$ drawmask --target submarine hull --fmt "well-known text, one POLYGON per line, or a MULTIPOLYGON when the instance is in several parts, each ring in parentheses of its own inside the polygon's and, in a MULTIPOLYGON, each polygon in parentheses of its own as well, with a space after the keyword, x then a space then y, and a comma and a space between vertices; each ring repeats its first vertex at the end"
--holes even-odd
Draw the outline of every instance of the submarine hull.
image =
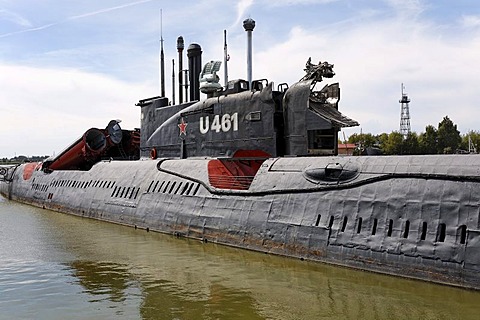
POLYGON ((220 189, 212 186, 208 168, 211 159, 167 159, 128 161, 103 161, 96 164, 88 171, 56 171, 45 174, 36 163, 22 164, 12 172, 9 181, 0 182, 1 193, 11 199, 49 209, 124 225, 269 253, 329 263, 372 271, 480 290, 480 232, 479 228, 480 178, 476 172, 480 164, 480 156, 342 157, 270 158, 263 162, 247 190, 220 189))

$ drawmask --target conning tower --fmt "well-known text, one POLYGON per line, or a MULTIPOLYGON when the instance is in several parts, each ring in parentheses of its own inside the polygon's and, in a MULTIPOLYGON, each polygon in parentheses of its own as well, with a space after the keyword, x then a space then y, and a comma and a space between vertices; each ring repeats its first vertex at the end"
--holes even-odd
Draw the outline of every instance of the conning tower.
MULTIPOLYGON (((342 115, 338 110, 340 91, 338 83, 326 85, 317 92, 314 86, 324 79, 334 77, 333 65, 326 62, 314 64, 308 59, 305 69, 306 75, 291 87, 284 83, 276 87, 266 79, 252 80, 252 35, 255 25, 254 19, 245 19, 244 24, 248 39, 247 60, 247 80, 239 79, 229 81, 225 87, 221 86, 216 72, 220 69, 221 61, 209 61, 201 70, 202 50, 199 44, 190 44, 187 50, 190 86, 190 101, 171 106, 166 98, 157 97, 141 100, 137 105, 141 106, 142 134, 141 153, 143 157, 224 157, 229 158, 242 156, 247 157, 264 157, 323 155, 335 155, 337 151, 337 135, 340 128, 359 125, 357 122, 342 115), (208 97, 200 102, 200 88, 208 97)), ((178 40, 177 47, 180 55, 183 44, 178 40)))

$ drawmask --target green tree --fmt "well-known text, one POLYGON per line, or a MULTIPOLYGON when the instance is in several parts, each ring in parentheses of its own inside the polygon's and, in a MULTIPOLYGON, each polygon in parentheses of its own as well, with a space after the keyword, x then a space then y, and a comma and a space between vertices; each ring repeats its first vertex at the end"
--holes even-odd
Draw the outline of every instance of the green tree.
POLYGON ((351 135, 348 139, 348 143, 353 143, 359 145, 363 148, 374 146, 376 142, 376 137, 369 133, 365 133, 357 134, 356 133, 351 135))
POLYGON ((462 136, 462 141, 460 145, 460 149, 470 152, 469 148, 471 144, 471 146, 476 152, 480 151, 480 132, 477 132, 472 130, 462 136))
POLYGON ((410 132, 403 141, 402 150, 402 154, 406 154, 411 155, 418 154, 420 153, 420 149, 418 137, 416 133, 414 132, 410 132))
POLYGON ((354 152, 353 154, 356 155, 360 155, 366 148, 371 147, 376 144, 376 137, 369 133, 364 134, 364 133, 357 134, 355 133, 348 138, 348 143, 352 143, 356 145, 357 147, 354 152))
POLYGON ((446 115, 438 126, 438 153, 454 153, 459 147, 462 139, 461 138, 460 133, 457 129, 457 125, 452 122, 446 115))
POLYGON ((386 133, 382 133, 376 136, 379 148, 383 151, 384 147, 388 140, 388 136, 390 136, 386 133))
POLYGON ((386 154, 393 155, 397 155, 402 154, 403 140, 403 136, 400 132, 396 131, 394 131, 388 135, 388 139, 385 142, 383 146, 383 152, 386 154))
POLYGON ((437 130, 434 126, 430 125, 427 125, 425 129, 425 133, 420 134, 419 139, 419 143, 420 153, 425 154, 437 154, 438 150, 437 142, 438 140, 438 134, 437 130))

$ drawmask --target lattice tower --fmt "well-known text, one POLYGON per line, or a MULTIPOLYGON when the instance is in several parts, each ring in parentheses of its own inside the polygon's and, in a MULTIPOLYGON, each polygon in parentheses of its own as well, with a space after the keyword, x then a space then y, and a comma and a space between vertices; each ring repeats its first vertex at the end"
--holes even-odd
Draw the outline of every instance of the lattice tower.
POLYGON ((404 137, 404 138, 411 132, 410 121, 409 108, 409 104, 410 100, 407 95, 404 91, 405 88, 402 82, 402 97, 399 101, 401 104, 401 111, 400 128, 400 132, 404 137))

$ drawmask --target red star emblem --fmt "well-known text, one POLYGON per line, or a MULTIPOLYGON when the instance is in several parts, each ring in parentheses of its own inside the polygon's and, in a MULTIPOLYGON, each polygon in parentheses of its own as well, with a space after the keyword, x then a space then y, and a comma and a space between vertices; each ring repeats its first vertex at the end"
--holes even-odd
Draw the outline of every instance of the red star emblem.
POLYGON ((183 118, 182 116, 181 121, 178 125, 178 126, 180 130, 180 135, 184 134, 185 136, 186 134, 186 128, 188 124, 187 122, 186 124, 183 118))

